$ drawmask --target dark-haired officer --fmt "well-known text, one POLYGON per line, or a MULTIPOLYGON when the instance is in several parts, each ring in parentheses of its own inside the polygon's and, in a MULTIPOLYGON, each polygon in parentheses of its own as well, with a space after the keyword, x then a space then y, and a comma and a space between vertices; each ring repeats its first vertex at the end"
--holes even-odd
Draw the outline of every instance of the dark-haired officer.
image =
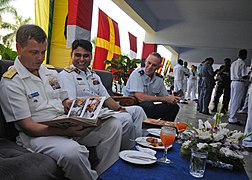
POLYGON ((212 112, 217 112, 218 105, 219 101, 219 99, 223 93, 223 99, 222 103, 223 105, 220 112, 225 113, 228 111, 228 107, 230 98, 230 86, 231 82, 230 75, 231 59, 229 58, 225 58, 224 61, 224 65, 220 66, 220 68, 216 70, 217 75, 216 80, 216 85, 214 99, 213 104, 214 102, 214 108, 213 106, 212 112))
POLYGON ((102 111, 106 111, 108 109, 112 110, 121 111, 120 113, 114 115, 109 119, 115 119, 121 122, 122 126, 123 133, 122 138, 121 149, 129 149, 133 147, 135 143, 128 140, 138 137, 142 136, 142 122, 146 119, 146 115, 141 107, 137 106, 132 106, 122 107, 117 103, 114 100, 108 93, 102 82, 100 78, 94 71, 89 68, 90 63, 92 59, 92 45, 89 40, 80 39, 76 40, 72 44, 72 49, 71 54, 72 64, 59 73, 61 80, 63 88, 68 92, 69 99, 83 98, 95 96, 105 96, 106 98, 103 105, 102 111))
POLYGON ((161 119, 170 121, 174 121, 179 110, 177 103, 180 99, 179 96, 169 95, 164 85, 164 81, 162 76, 155 72, 161 65, 162 59, 159 53, 154 52, 149 55, 145 61, 145 67, 139 68, 134 70, 131 74, 128 80, 126 85, 123 89, 123 96, 134 96, 138 99, 139 103, 138 105, 142 107, 146 113, 147 117, 157 119, 161 118, 161 119))

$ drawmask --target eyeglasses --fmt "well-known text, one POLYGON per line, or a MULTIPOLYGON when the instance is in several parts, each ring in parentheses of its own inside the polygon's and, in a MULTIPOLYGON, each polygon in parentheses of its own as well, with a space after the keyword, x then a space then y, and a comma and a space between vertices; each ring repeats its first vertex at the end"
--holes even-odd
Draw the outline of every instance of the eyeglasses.
POLYGON ((91 55, 89 54, 84 54, 78 53, 74 53, 74 56, 78 58, 84 57, 82 58, 87 58, 91 55))

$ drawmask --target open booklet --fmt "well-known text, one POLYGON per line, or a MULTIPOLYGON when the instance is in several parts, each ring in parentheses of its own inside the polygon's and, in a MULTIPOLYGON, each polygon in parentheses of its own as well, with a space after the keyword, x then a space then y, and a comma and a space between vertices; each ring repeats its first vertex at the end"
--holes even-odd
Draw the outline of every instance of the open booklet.
POLYGON ((100 121, 109 118, 115 114, 119 112, 111 110, 107 108, 102 108, 102 106, 105 100, 104 96, 99 97, 99 96, 96 97, 82 98, 78 98, 73 101, 70 109, 67 115, 63 115, 49 121, 40 122, 40 123, 45 124, 49 126, 63 128, 65 128, 76 125, 81 125, 84 127, 88 127, 97 126, 102 122, 100 121))

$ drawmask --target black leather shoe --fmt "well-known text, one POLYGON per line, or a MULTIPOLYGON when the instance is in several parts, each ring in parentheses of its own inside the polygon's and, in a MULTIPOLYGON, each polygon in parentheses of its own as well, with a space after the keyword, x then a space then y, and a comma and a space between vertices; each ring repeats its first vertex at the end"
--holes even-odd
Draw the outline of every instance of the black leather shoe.
POLYGON ((244 125, 240 122, 239 121, 235 122, 229 122, 229 124, 241 126, 244 125))
POLYGON ((252 152, 252 147, 244 147, 245 150, 251 152, 252 152))

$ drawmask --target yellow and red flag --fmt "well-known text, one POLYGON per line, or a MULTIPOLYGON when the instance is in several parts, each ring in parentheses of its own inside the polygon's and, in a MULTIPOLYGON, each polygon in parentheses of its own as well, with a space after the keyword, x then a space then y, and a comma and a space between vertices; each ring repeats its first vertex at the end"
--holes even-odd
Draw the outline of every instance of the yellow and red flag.
POLYGON ((69 65, 70 56, 71 48, 67 48, 66 44, 67 44, 64 31, 65 31, 65 25, 69 26, 68 27, 67 35, 70 44, 74 39, 84 38, 90 40, 83 35, 91 30, 93 0, 63 0, 59 1, 45 0, 35 0, 35 24, 39 25, 46 33, 48 37, 48 44, 46 62, 44 63, 50 64, 56 67, 64 67, 69 65), (68 15, 68 21, 66 24, 66 18, 68 15))
POLYGON ((165 62, 165 58, 162 57, 162 60, 160 68, 155 71, 159 74, 162 74, 162 72, 165 62))
POLYGON ((118 58, 121 53, 120 44, 119 32, 118 25, 115 21, 110 18, 109 16, 99 9, 98 26, 98 31, 97 35, 95 52, 93 65, 92 69, 97 69, 104 70, 105 66, 104 61, 107 60, 112 60, 112 58, 118 58))

